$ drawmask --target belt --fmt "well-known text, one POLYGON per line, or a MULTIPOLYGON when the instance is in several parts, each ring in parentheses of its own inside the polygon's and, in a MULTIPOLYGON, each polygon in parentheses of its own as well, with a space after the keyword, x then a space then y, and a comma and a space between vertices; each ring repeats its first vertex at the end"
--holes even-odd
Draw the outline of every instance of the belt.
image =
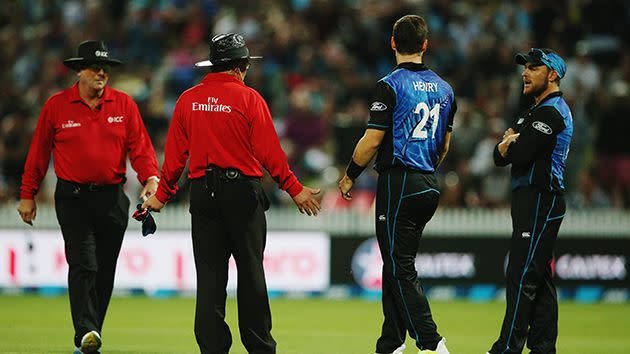
POLYGON ((239 180, 254 180, 260 182, 260 177, 255 177, 244 175, 240 170, 232 168, 223 168, 213 165, 209 165, 205 170, 204 185, 206 189, 210 194, 213 199, 217 193, 221 193, 222 187, 225 183, 233 183, 239 180))
POLYGON ((80 183, 66 180, 62 179, 58 179, 59 183, 65 184, 73 187, 75 193, 84 192, 96 192, 114 189, 120 186, 120 183, 116 184, 107 184, 85 183, 80 183))
POLYGON ((250 176, 243 174, 240 170, 233 168, 222 168, 215 166, 208 166, 206 169, 206 174, 211 174, 225 180, 235 180, 239 179, 256 180, 260 181, 261 177, 250 176))

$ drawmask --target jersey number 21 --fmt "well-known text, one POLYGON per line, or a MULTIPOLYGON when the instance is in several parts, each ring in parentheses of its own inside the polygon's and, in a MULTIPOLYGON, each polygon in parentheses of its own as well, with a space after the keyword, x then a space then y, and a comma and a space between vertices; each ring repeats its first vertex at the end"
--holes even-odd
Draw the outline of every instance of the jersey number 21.
POLYGON ((414 111, 415 114, 419 114, 421 117, 421 119, 414 129, 412 134, 412 138, 422 139, 423 140, 428 138, 428 134, 426 125, 429 117, 433 118, 432 119, 431 128, 432 133, 431 138, 435 138, 435 133, 437 129, 437 125, 439 120, 440 105, 439 103, 435 104, 430 110, 428 105, 424 102, 419 102, 414 111))

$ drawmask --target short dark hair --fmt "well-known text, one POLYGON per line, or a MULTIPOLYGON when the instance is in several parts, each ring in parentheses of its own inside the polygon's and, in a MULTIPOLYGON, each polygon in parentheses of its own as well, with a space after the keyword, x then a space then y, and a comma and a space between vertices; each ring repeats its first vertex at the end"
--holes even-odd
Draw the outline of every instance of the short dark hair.
POLYGON ((232 70, 238 68, 242 72, 248 69, 250 62, 248 58, 243 58, 245 59, 240 59, 232 60, 228 62, 216 65, 210 67, 212 73, 222 72, 232 70))
POLYGON ((397 51, 401 54, 411 54, 420 53, 422 50, 422 46, 428 35, 428 28, 425 20, 421 16, 415 15, 406 15, 396 21, 393 27, 393 36, 396 48, 397 51))

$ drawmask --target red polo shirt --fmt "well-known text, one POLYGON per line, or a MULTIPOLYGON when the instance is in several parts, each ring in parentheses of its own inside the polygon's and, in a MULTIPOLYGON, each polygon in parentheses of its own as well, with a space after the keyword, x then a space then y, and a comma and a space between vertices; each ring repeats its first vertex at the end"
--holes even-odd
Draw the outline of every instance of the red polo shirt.
POLYGON ((206 165, 212 164, 224 168, 237 168, 245 175, 263 177, 263 172, 261 166, 267 170, 282 190, 286 191, 293 197, 300 193, 303 187, 289 168, 286 156, 280 145, 267 104, 259 93, 231 75, 222 73, 211 73, 206 76, 201 83, 184 92, 179 98, 175 107, 165 147, 165 159, 162 169, 162 177, 155 197, 162 202, 168 201, 177 191, 177 183, 189 157, 189 179, 204 177, 206 165))
POLYGON ((100 102, 100 108, 93 110, 80 98, 77 84, 71 87, 55 94, 48 99, 41 112, 31 144, 22 178, 21 199, 33 199, 47 171, 52 150, 55 172, 58 178, 79 183, 114 184, 122 182, 126 172, 126 159, 128 154, 134 170, 138 172, 138 178, 143 184, 149 176, 157 176, 158 169, 156 157, 151 141, 144 126, 136 104, 129 95, 106 86, 100 102))

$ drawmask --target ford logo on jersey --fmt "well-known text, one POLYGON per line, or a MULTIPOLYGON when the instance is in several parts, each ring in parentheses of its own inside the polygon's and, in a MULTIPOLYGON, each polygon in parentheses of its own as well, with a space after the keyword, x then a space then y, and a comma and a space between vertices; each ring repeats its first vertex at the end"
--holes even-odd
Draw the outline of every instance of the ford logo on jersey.
POLYGON ((548 135, 552 134, 552 130, 548 125, 544 123, 539 121, 536 121, 532 123, 533 128, 543 133, 548 135))
POLYGON ((373 102, 371 107, 370 110, 373 111, 384 111, 388 108, 387 107, 384 103, 378 101, 374 101, 376 102, 373 102))

